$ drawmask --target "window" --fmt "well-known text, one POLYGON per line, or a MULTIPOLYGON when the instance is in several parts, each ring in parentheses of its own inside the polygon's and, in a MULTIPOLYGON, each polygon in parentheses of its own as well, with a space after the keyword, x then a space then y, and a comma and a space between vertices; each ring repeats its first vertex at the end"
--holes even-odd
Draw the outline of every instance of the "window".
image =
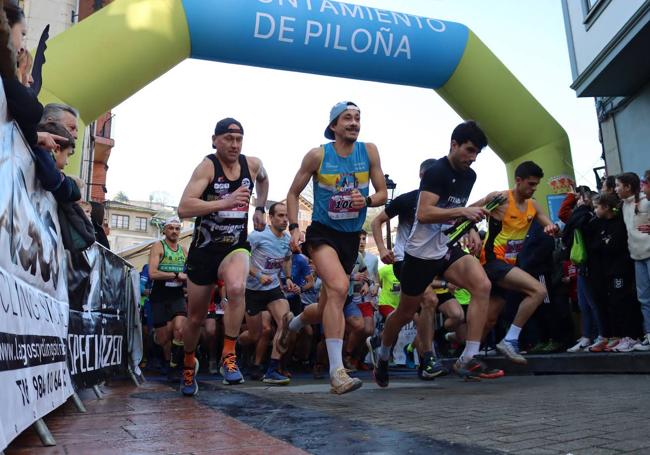
POLYGON ((111 228, 124 229, 129 229, 129 217, 130 216, 113 214, 111 217, 111 228))
POLYGON ((598 18, 608 7, 612 0, 582 0, 582 7, 584 19, 583 22, 587 31, 588 31, 598 18))
POLYGON ((135 220, 135 230, 138 231, 147 231, 148 222, 147 218, 143 217, 136 217, 135 220))

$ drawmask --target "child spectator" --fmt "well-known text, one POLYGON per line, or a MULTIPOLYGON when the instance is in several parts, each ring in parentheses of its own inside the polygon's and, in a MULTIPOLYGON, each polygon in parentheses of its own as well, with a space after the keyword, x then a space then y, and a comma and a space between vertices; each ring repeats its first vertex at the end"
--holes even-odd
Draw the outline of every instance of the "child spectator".
POLYGON ((639 305, 635 295, 634 284, 634 266, 627 247, 628 239, 625 223, 620 215, 618 198, 614 194, 602 193, 594 198, 594 218, 583 223, 581 227, 584 234, 591 289, 602 319, 603 337, 609 340, 606 344, 604 339, 598 346, 592 346, 591 351, 631 352, 638 342, 636 338, 640 334, 639 317, 639 305))
POLYGON ((57 202, 61 203, 77 201, 81 199, 81 194, 79 188, 71 178, 65 176, 62 171, 67 163, 68 157, 74 153, 75 145, 74 139, 68 131, 62 126, 56 123, 49 122, 38 126, 38 131, 52 134, 59 139, 55 139, 55 146, 50 150, 37 146, 33 148, 34 155, 36 163, 36 173, 44 189, 52 192, 57 202))
MULTIPOLYGON (((641 343, 636 346, 634 350, 645 351, 650 351, 650 236, 643 231, 649 223, 650 204, 647 198, 648 184, 644 182, 644 193, 640 193, 640 179, 635 173, 624 173, 616 177, 616 192, 623 202, 622 208, 623 216, 627 230, 629 252, 634 262, 636 282, 637 296, 641 304, 641 311, 643 315, 643 327, 645 335, 641 343)), ((644 177, 648 177, 647 170, 644 177)))
MULTIPOLYGON (((584 264, 576 264, 578 274, 577 281, 578 305, 580 309, 582 336, 573 347, 569 348, 568 352, 588 351, 593 346, 596 350, 603 346, 604 338, 601 317, 594 300, 588 277, 588 268, 585 262, 584 264)), ((582 225, 587 222, 593 217, 592 198, 597 193, 593 193, 586 187, 578 187, 583 191, 567 194, 567 199, 572 196, 573 204, 567 204, 565 211, 560 217, 564 216, 565 226, 562 239, 568 253, 572 248, 575 231, 582 225)))

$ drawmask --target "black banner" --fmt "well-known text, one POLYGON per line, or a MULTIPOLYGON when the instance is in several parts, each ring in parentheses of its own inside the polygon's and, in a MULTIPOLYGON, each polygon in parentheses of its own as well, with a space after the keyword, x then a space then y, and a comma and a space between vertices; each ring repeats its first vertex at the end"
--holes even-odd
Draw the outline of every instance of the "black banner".
POLYGON ((65 340, 59 337, 52 336, 30 335, 20 335, 0 332, 0 371, 6 371, 32 367, 54 363, 63 362, 66 360, 66 349, 65 340))
POLYGON ((127 362, 126 323, 125 319, 116 315, 104 314, 97 312, 86 312, 70 311, 68 339, 69 365, 71 378, 76 386, 82 388, 91 387, 112 376, 124 371, 127 362))

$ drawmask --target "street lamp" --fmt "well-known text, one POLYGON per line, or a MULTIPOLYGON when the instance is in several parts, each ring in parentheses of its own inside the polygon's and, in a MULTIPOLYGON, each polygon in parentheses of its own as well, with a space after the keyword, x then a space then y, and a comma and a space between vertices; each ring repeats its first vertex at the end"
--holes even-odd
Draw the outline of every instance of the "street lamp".
MULTIPOLYGON (((391 202, 394 197, 394 191, 397 185, 389 176, 388 173, 384 175, 387 189, 390 190, 390 197, 387 201, 387 204, 391 202)), ((387 249, 391 250, 392 248, 391 233, 390 220, 389 218, 386 224, 387 245, 387 249)))

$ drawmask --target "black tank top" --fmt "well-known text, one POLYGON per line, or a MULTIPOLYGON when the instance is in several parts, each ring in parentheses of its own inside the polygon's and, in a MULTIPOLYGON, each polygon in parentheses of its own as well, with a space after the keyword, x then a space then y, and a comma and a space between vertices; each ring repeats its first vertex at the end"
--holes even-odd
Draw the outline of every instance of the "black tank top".
MULTIPOLYGON (((235 245, 244 244, 247 240, 247 229, 249 204, 247 203, 242 206, 220 211, 197 217, 195 221, 195 228, 193 236, 192 248, 198 248, 204 250, 221 250, 228 249, 235 245)), ((220 162, 214 153, 206 157, 214 164, 214 177, 212 181, 206 188, 201 197, 205 201, 221 200, 241 186, 247 187, 252 194, 254 183, 249 170, 246 157, 240 154, 239 158, 240 170, 240 176, 235 180, 230 180, 226 177, 220 162)))

